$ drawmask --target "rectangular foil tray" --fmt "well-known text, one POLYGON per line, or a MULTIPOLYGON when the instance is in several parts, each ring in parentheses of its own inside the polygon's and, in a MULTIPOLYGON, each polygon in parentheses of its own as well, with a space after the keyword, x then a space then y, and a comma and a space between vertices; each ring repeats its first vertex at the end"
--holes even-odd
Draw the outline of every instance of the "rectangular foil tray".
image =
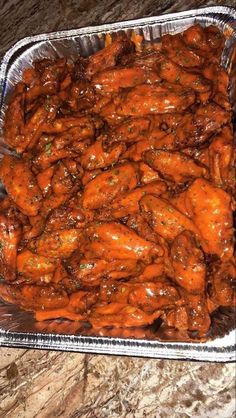
MULTIPOLYGON (((78 54, 85 56, 90 55, 103 47, 106 34, 113 34, 124 32, 130 37, 133 31, 143 36, 145 41, 152 42, 158 41, 163 34, 170 33, 177 33, 196 23, 206 26, 213 24, 225 33, 227 39, 222 58, 222 65, 230 71, 231 82, 230 91, 231 101, 235 104, 236 68, 235 62, 236 36, 236 11, 231 8, 214 6, 200 9, 115 23, 64 31, 42 34, 25 38, 16 43, 5 55, 2 61, 0 69, 0 155, 8 151, 4 144, 2 130, 7 102, 11 89, 21 78, 23 69, 31 66, 35 59, 66 57, 74 59, 78 54)), ((202 343, 162 342, 155 340, 130 338, 98 337, 81 335, 78 324, 67 321, 49 321, 36 324, 31 313, 22 311, 17 307, 0 301, 0 345, 11 347, 35 348, 82 352, 173 359, 179 359, 218 362, 229 362, 235 360, 235 344, 236 334, 235 330, 230 331, 227 335, 202 343)))

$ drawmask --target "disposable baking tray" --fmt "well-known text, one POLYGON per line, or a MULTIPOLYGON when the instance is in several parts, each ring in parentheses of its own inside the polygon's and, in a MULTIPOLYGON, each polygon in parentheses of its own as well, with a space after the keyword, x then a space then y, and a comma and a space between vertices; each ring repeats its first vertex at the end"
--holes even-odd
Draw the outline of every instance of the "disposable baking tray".
MULTIPOLYGON (((13 86, 20 80, 24 69, 30 67, 35 59, 67 57, 73 60, 78 54, 87 56, 102 48, 105 41, 105 35, 109 33, 112 37, 121 32, 125 32, 130 37, 133 31, 142 36, 146 42, 157 42, 163 34, 181 32, 191 25, 199 23, 203 26, 215 25, 226 34, 227 39, 222 58, 222 64, 230 73, 231 82, 230 89, 231 101, 235 104, 236 68, 235 61, 236 39, 236 10, 226 7, 208 7, 188 11, 103 25, 50 33, 46 33, 25 38, 16 43, 5 55, 2 61, 0 71, 0 103, 1 107, 0 120, 0 155, 8 151, 3 139, 2 129, 8 98, 13 86)), ((119 338, 103 336, 91 336, 80 329, 78 324, 67 321, 49 321, 36 324, 31 313, 22 311, 17 307, 0 301, 0 345, 12 347, 25 347, 71 351, 122 355, 172 359, 184 359, 217 362, 224 362, 235 361, 235 328, 225 335, 203 343, 189 343, 165 341, 147 338, 119 338)), ((232 315, 224 314, 226 330, 228 321, 232 321, 232 315)), ((3 187, 0 191, 4 193, 3 187)))

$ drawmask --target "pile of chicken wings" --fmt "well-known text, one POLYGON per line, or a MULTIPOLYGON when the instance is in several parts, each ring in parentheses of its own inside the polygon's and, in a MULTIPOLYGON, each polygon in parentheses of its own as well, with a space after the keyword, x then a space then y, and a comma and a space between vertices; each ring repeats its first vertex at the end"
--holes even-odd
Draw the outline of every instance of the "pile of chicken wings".
POLYGON ((224 35, 214 26, 203 28, 196 24, 180 34, 164 35, 157 44, 135 44, 124 34, 107 38, 105 48, 87 58, 80 57, 74 62, 61 58, 56 60, 44 59, 34 62, 34 66, 24 71, 22 81, 15 86, 10 98, 5 121, 4 140, 9 149, 0 162, 0 178, 7 193, 0 203, 0 297, 5 301, 34 312, 37 321, 59 318, 89 323, 95 334, 104 327, 127 329, 150 326, 158 317, 164 327, 177 329, 199 340, 207 338, 211 323, 211 313, 221 306, 230 307, 235 304, 235 280, 233 254, 233 225, 232 216, 234 183, 232 113, 228 96, 229 76, 220 64, 225 41, 224 35))

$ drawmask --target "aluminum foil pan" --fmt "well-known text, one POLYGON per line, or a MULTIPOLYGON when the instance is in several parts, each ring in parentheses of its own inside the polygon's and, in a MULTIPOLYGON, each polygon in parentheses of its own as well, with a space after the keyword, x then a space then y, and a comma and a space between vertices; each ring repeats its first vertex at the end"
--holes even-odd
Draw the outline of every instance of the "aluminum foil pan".
MULTIPOLYGON (((124 32, 130 37, 133 31, 143 36, 144 40, 148 42, 157 42, 163 34, 181 32, 191 25, 199 23, 203 26, 212 24, 218 26, 225 34, 227 39, 222 58, 222 64, 230 73, 231 79, 230 94, 232 103, 235 103, 236 79, 235 57, 236 45, 236 11, 227 7, 210 7, 177 13, 92 27, 43 34, 25 38, 16 43, 5 55, 2 61, 0 72, 0 155, 9 151, 3 142, 2 129, 8 98, 13 86, 21 79, 22 71, 31 66, 35 59, 66 57, 73 60, 77 55, 88 56, 104 46, 105 36, 108 32, 113 38, 117 33, 124 32)), ((218 362, 226 362, 234 360, 236 332, 232 327, 226 336, 216 338, 204 343, 162 342, 155 338, 155 331, 146 335, 134 334, 132 338, 120 338, 106 334, 95 337, 89 335, 89 330, 81 329, 79 324, 64 320, 58 320, 35 323, 32 314, 22 311, 17 307, 0 301, 0 345, 12 347, 25 347, 84 352, 175 359, 185 359, 218 362)), ((232 315, 223 312, 224 319, 223 328, 227 329, 228 322, 232 320, 232 315)), ((4 193, 3 187, 0 192, 4 193)))

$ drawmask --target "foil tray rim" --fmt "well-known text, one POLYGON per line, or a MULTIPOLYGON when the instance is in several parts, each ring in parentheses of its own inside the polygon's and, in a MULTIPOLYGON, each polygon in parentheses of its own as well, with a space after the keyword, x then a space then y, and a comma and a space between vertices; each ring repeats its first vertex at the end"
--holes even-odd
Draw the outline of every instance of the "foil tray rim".
MULTIPOLYGON (((97 354, 107 354, 131 356, 180 360, 218 362, 231 362, 235 361, 235 351, 236 345, 230 344, 221 347, 212 345, 208 346, 204 343, 165 342, 161 341, 141 339, 127 339, 115 337, 86 336, 63 334, 51 334, 39 332, 22 332, 6 330, 0 327, 0 346, 11 347, 33 348, 66 351, 85 352, 97 354)), ((232 30, 231 36, 236 37, 236 9, 226 6, 208 6, 184 11, 135 19, 131 19, 117 22, 91 26, 82 27, 74 29, 46 32, 39 34, 25 37, 14 43, 3 56, 0 68, 0 99, 2 99, 5 79, 7 75, 7 68, 11 58, 22 48, 30 44, 42 41, 47 41, 78 36, 97 34, 136 27, 141 28, 148 25, 193 17, 206 17, 211 14, 227 17, 227 24, 229 24, 232 30)))

